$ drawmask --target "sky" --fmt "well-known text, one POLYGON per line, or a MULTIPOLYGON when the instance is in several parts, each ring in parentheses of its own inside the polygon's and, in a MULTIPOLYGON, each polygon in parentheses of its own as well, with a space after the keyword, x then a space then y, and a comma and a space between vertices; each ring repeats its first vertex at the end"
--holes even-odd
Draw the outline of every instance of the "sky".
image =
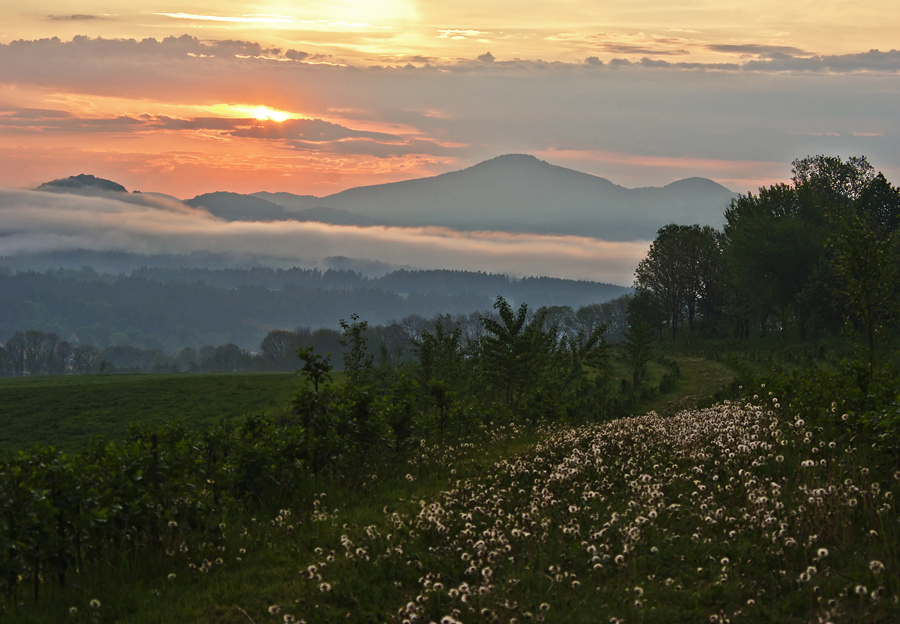
POLYGON ((507 153, 529 153, 553 163, 601 176, 627 187, 657 186, 690 176, 709 177, 740 193, 789 178, 791 160, 813 154, 864 155, 894 182, 900 173, 900 2, 686 0, 679 2, 619 0, 518 2, 379 0, 364 2, 330 1, 152 0, 134 4, 101 0, 40 0, 5 4, 0 9, 0 188, 30 188, 52 179, 85 172, 117 181, 130 190, 157 191, 185 199, 207 191, 284 191, 322 196, 352 187, 440 174, 507 153))

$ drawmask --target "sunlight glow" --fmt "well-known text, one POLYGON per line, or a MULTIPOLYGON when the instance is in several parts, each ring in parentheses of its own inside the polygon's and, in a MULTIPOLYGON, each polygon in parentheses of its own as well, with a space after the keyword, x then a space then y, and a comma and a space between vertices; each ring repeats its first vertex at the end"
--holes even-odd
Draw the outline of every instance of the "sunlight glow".
POLYGON ((282 111, 275 110, 264 106, 256 106, 252 111, 252 116, 259 120, 269 120, 278 122, 282 122, 292 118, 292 114, 282 111))
POLYGON ((178 19, 237 23, 260 24, 275 23, 279 24, 288 23, 293 23, 294 19, 288 16, 268 15, 249 15, 227 16, 204 15, 181 13, 155 13, 158 15, 178 19))
POLYGON ((205 108, 217 116, 232 117, 247 117, 256 119, 262 121, 268 121, 283 122, 290 119, 302 118, 302 115, 298 115, 293 113, 268 107, 263 105, 241 105, 221 104, 205 108))

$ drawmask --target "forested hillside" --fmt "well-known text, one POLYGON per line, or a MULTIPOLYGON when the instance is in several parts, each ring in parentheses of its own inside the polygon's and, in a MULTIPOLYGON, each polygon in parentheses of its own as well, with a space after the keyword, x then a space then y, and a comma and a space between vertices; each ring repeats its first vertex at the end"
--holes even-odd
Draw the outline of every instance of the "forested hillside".
POLYGON ((157 349, 170 353, 186 348, 233 343, 244 349, 255 349, 268 331, 279 329, 337 327, 337 320, 356 312, 375 325, 413 315, 431 318, 438 314, 461 314, 489 310, 496 294, 504 295, 514 302, 527 300, 534 305, 568 305, 576 307, 606 301, 630 291, 626 288, 601 283, 545 278, 512 279, 504 275, 450 271, 397 271, 380 278, 368 278, 354 271, 262 268, 232 269, 142 268, 127 274, 102 274, 88 268, 80 270, 59 270, 42 273, 24 272, 0 274, 0 336, 4 341, 18 331, 37 330, 54 333, 74 344, 89 344, 102 349, 111 346, 157 349))

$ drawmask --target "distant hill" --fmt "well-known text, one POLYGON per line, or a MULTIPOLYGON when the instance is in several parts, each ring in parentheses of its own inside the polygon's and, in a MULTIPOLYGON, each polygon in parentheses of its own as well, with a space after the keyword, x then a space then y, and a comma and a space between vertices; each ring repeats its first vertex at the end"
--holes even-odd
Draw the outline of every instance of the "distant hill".
POLYGON ((164 200, 170 202, 182 203, 182 200, 171 195, 155 192, 144 192, 135 190, 132 194, 150 198, 155 199, 159 199, 164 200))
POLYGON ((34 190, 40 191, 64 193, 89 194, 93 194, 97 192, 115 192, 128 193, 125 187, 112 181, 100 178, 87 174, 80 174, 75 176, 59 179, 44 183, 34 190))
POLYGON ((309 221, 340 225, 370 226, 377 225, 390 225, 388 223, 367 217, 348 211, 335 208, 317 207, 292 213, 292 218, 301 221, 309 221))
POLYGON ((316 208, 319 198, 312 195, 298 195, 286 192, 267 192, 263 191, 250 194, 250 196, 262 199, 281 206, 292 211, 301 211, 316 208))
MULTIPOLYGON (((428 178, 354 188, 321 198, 282 192, 260 192, 249 195, 221 191, 200 195, 184 202, 228 221, 270 221, 293 220, 357 226, 392 225, 409 227, 440 226, 462 231, 485 230, 586 236, 612 240, 653 240, 659 228, 669 223, 721 226, 725 209, 737 194, 706 178, 689 178, 661 187, 628 189, 596 176, 551 164, 527 154, 509 154, 488 160, 468 168, 428 178)), ((126 190, 116 183, 84 174, 43 184, 38 190, 95 194, 126 190)))
POLYGON ((611 240, 653 239, 660 226, 673 222, 722 225, 724 211, 736 193, 710 180, 695 178, 676 182, 662 188, 627 189, 602 178, 547 163, 529 155, 511 154, 488 160, 466 169, 433 177, 380 185, 354 188, 323 198, 318 202, 321 206, 339 208, 406 226, 436 225, 465 230, 479 229, 593 236, 611 240))
POLYGON ((264 198, 296 213, 298 219, 360 225, 389 224, 404 226, 442 226, 459 230, 491 230, 592 236, 612 240, 654 239, 659 227, 672 222, 720 226, 723 222, 723 213, 736 194, 714 181, 703 178, 690 178, 659 187, 628 189, 603 178, 548 163, 526 154, 509 154, 492 159, 462 170, 427 178, 355 188, 321 198, 280 193, 256 193, 251 197, 264 198), (339 221, 328 209, 351 215, 355 221, 339 221))
POLYGON ((205 209, 215 216, 228 221, 276 221, 287 220, 291 218, 290 213, 282 207, 260 198, 236 193, 219 191, 200 195, 183 202, 193 207, 205 209))

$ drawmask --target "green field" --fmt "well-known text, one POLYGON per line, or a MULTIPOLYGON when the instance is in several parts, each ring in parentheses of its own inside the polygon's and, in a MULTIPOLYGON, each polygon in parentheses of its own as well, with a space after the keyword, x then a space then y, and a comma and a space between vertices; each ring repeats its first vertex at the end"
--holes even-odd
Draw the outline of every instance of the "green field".
MULTIPOLYGON (((36 445, 52 445, 69 452, 81 448, 92 438, 101 436, 111 441, 123 438, 130 423, 154 429, 168 421, 181 419, 191 427, 202 428, 226 419, 241 418, 244 414, 285 410, 300 381, 295 373, 209 373, 191 374, 96 375, 20 378, 0 378, 0 453, 28 449, 36 445)), ((731 382, 734 372, 723 363, 696 357, 677 356, 671 359, 677 363, 681 374, 675 391, 640 402, 636 407, 639 413, 654 411, 663 414, 713 404, 715 393, 731 382)), ((659 364, 651 361, 645 385, 657 385, 667 369, 659 364)), ((614 378, 628 377, 628 370, 617 361, 614 365, 614 378)))
POLYGON ((895 622, 900 615, 895 495, 900 494, 900 474, 885 467, 884 458, 847 440, 836 442, 783 411, 737 403, 671 417, 639 416, 575 428, 546 429, 530 435, 510 429, 485 441, 422 448, 398 471, 407 477, 384 475, 366 484, 321 483, 312 505, 267 513, 260 511, 226 518, 216 538, 173 555, 123 560, 117 575, 88 570, 73 589, 61 590, 46 582, 41 604, 10 607, 8 615, 21 622, 242 623, 412 622, 473 623, 528 621, 566 623, 625 622, 895 622))
POLYGON ((211 374, 111 375, 17 378, 0 378, 0 453, 30 448, 36 445, 52 445, 67 451, 79 449, 92 438, 100 436, 110 440, 122 439, 130 423, 137 423, 154 429, 166 422, 180 418, 193 427, 204 427, 225 419, 239 418, 245 414, 286 409, 300 381, 294 373, 211 374))
MULTIPOLYGON (((290 505, 235 507, 215 518, 212 532, 179 520, 157 537, 165 548, 121 549, 113 559, 86 565, 62 588, 48 570, 39 581, 41 600, 33 601, 31 580, 0 606, 0 618, 23 622, 243 623, 410 622, 724 622, 899 621, 900 565, 896 496, 900 495, 900 472, 891 456, 831 425, 840 415, 824 408, 807 422, 762 384, 739 400, 698 411, 734 380, 734 370, 719 360, 674 354, 650 363, 646 384, 653 388, 678 365, 674 389, 650 392, 636 410, 657 413, 592 423, 545 426, 494 425, 447 443, 420 441, 405 455, 386 447, 381 460, 353 477, 309 475, 289 487, 290 505)), ((285 410, 300 381, 294 374, 209 374, 0 379, 3 448, 7 451, 50 442, 74 451, 92 436, 120 439, 131 422, 152 427, 180 417, 192 429, 245 414, 285 410)), ((614 356, 614 384, 628 372, 623 360, 614 356)))

